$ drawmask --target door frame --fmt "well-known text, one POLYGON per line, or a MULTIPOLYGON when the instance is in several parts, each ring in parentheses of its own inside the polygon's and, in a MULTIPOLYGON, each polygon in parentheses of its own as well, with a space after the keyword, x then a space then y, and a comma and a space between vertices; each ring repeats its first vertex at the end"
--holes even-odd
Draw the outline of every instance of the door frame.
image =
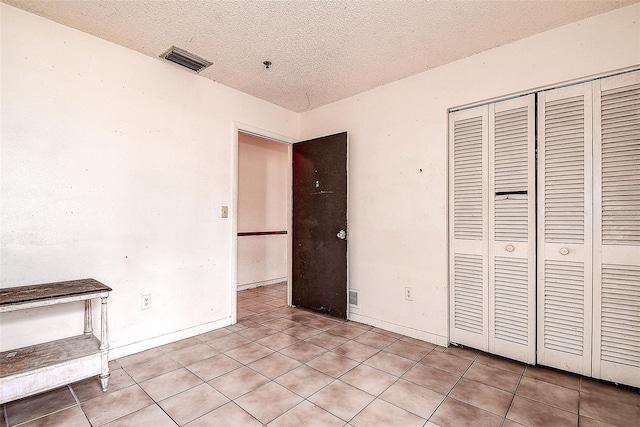
POLYGON ((231 212, 229 216, 231 223, 231 268, 230 275, 231 311, 230 316, 232 325, 237 323, 238 253, 238 208, 239 136, 240 132, 278 143, 288 145, 287 154, 288 169, 287 188, 287 271, 288 275, 287 282, 287 304, 291 306, 291 294, 292 252, 291 248, 292 238, 291 234, 292 226, 292 145, 299 140, 240 122, 232 122, 232 138, 233 144, 231 156, 231 167, 232 171, 231 186, 231 212))

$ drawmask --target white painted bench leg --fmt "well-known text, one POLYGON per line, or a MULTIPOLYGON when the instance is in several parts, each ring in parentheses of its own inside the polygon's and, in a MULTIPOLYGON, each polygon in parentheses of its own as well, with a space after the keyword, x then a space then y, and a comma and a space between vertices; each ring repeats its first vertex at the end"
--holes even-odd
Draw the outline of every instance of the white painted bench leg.
POLYGON ((85 303, 85 309, 84 330, 84 335, 88 335, 93 333, 92 328, 92 309, 91 300, 86 300, 85 303))
POLYGON ((109 346, 108 342, 107 309, 107 297, 101 297, 101 343, 100 347, 101 353, 101 372, 100 379, 103 391, 103 393, 107 391, 110 374, 108 362, 108 350, 109 346))

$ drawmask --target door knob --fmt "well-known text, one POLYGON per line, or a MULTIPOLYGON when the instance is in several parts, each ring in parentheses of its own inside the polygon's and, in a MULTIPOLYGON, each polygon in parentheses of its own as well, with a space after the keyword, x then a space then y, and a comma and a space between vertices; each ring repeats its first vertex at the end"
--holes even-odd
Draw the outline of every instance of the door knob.
POLYGON ((513 252, 515 249, 514 245, 510 244, 508 244, 505 248, 507 252, 513 252))
POLYGON ((337 234, 336 236, 340 239, 342 240, 346 240, 347 236, 347 234, 345 230, 340 230, 337 234))
POLYGON ((569 249, 567 248, 562 248, 559 250, 560 254, 565 255, 569 254, 569 249))

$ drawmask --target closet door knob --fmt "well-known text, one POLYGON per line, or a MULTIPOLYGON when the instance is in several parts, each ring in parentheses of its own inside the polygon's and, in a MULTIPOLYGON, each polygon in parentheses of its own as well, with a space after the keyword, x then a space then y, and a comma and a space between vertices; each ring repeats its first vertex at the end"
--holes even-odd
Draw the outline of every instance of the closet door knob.
POLYGON ((510 244, 508 244, 505 248, 507 252, 513 252, 515 249, 514 245, 510 244))
POLYGON ((559 250, 560 254, 565 255, 569 254, 569 249, 567 248, 562 248, 559 250))

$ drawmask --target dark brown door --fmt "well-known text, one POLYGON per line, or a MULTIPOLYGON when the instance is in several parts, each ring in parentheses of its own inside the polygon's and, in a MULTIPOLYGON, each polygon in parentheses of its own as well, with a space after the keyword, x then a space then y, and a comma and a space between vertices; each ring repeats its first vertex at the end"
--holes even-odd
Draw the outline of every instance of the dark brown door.
POLYGON ((342 318, 347 318, 347 242, 346 238, 347 222, 347 132, 293 144, 293 204, 292 237, 292 303, 297 306, 325 313, 342 318))

